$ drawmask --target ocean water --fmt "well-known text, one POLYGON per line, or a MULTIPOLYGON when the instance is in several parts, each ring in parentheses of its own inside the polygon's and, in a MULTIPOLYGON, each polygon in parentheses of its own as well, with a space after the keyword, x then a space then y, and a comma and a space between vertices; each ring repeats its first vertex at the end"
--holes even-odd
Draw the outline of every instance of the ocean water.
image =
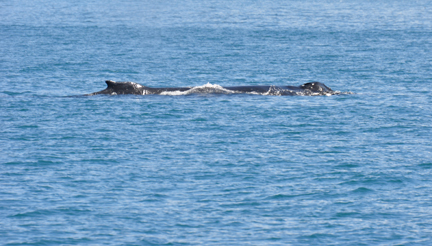
POLYGON ((177 1, 129 1, 1 0, 0 6, 0 245, 432 245, 432 5, 430 1, 356 0, 330 1, 212 1, 181 0, 177 1), (341 94, 328 96, 278 96, 202 93, 184 95, 116 96, 79 96, 104 89, 107 80, 131 81, 152 87, 176 87, 212 85, 228 86, 251 85, 298 85, 318 80, 341 94))

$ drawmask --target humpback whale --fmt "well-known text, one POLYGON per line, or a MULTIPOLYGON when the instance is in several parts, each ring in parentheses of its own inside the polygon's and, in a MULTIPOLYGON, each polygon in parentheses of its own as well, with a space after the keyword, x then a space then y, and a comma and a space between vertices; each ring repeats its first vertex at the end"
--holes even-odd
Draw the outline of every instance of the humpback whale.
POLYGON ((226 94, 235 93, 244 93, 268 95, 326 95, 337 94, 333 90, 322 83, 318 82, 311 82, 298 86, 237 86, 213 86, 210 90, 206 90, 211 88, 205 86, 199 87, 176 87, 156 88, 144 86, 140 84, 132 82, 117 82, 110 80, 106 80, 107 88, 101 91, 100 91, 84 95, 89 96, 105 94, 108 95, 123 95, 127 94, 138 95, 150 95, 154 94, 175 95, 176 92, 185 94, 202 93, 222 93, 226 94))

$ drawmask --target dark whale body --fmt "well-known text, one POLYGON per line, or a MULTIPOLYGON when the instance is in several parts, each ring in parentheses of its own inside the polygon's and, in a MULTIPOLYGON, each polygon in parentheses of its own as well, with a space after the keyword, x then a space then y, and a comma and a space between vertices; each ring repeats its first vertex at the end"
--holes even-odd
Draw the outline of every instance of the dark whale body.
MULTIPOLYGON (((220 93, 250 93, 270 95, 321 95, 332 94, 334 91, 323 83, 317 82, 310 82, 299 86, 240 86, 220 87, 220 93)), ((199 87, 178 87, 156 88, 148 87, 132 82, 115 82, 107 79, 107 88, 101 91, 85 95, 88 96, 104 94, 111 95, 122 95, 126 94, 141 95, 159 94, 173 92, 186 92, 199 87)))

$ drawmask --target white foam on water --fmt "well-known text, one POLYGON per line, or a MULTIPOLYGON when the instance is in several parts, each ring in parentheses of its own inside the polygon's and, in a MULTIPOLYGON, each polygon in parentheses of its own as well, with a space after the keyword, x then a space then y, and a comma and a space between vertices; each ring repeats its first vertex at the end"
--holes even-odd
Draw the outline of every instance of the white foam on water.
POLYGON ((160 93, 160 95, 180 96, 180 95, 201 94, 233 94, 237 92, 229 90, 228 90, 217 84, 215 84, 207 83, 207 84, 200 86, 193 87, 190 89, 186 91, 168 91, 160 93))

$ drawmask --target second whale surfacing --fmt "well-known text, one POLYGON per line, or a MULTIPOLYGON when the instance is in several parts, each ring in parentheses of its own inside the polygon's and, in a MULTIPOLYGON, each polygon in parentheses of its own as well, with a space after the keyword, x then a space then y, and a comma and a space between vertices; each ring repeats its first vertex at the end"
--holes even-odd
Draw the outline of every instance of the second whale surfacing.
POLYGON ((125 95, 129 94, 134 95, 150 95, 154 94, 165 95, 176 95, 199 94, 217 93, 222 94, 227 94, 246 93, 250 94, 273 95, 307 95, 311 96, 320 95, 328 95, 339 94, 324 84, 319 82, 311 82, 298 86, 234 86, 224 87, 217 85, 208 84, 203 86, 191 87, 176 87, 156 88, 144 86, 140 84, 132 82, 118 82, 106 80, 107 88, 101 91, 88 94, 85 96, 100 95, 125 95))

